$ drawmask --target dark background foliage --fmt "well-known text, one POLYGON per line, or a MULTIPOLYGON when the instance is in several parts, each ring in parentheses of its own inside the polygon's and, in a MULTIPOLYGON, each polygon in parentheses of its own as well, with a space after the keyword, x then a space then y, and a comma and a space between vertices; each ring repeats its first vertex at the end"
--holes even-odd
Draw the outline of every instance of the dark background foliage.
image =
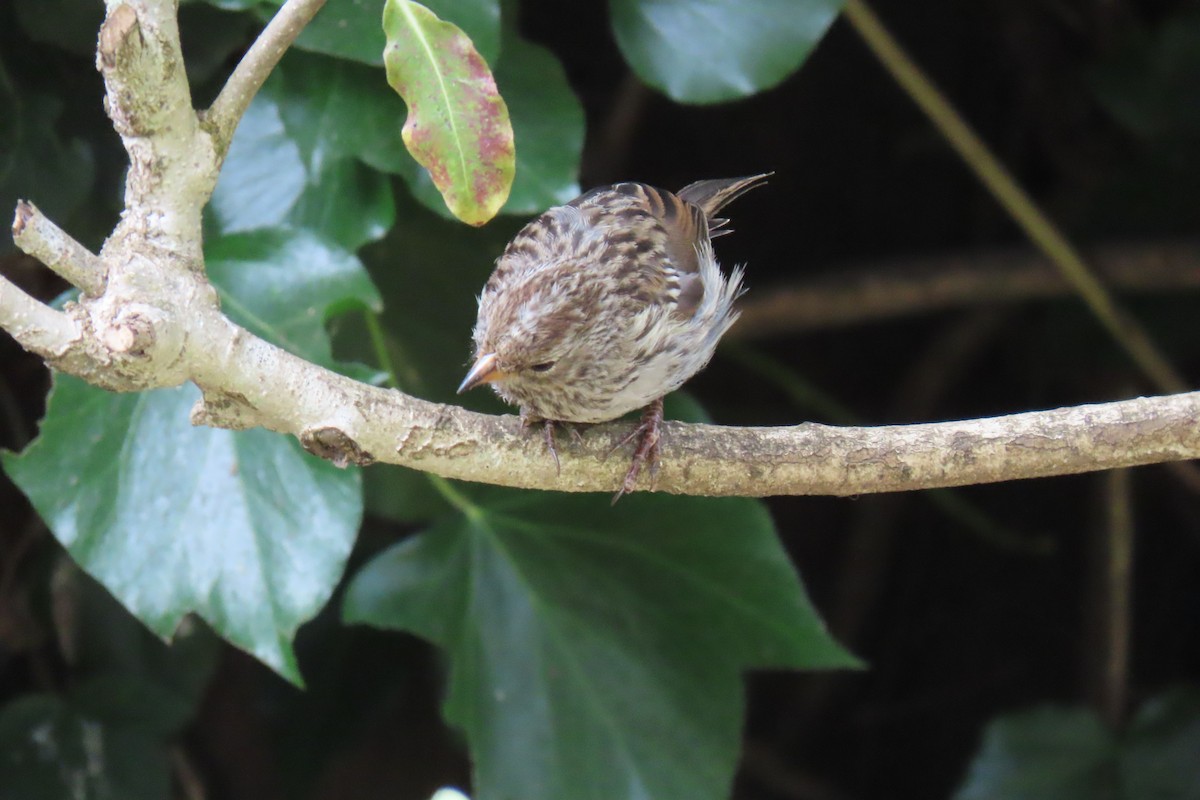
MULTIPOLYGON (((1118 489, 1102 474, 961 489, 954 497, 972 508, 970 520, 924 495, 770 499, 778 531, 836 637, 871 665, 856 673, 755 673, 747 679, 749 710, 737 798, 946 797, 961 785, 989 720, 1035 704, 1098 705, 1103 694, 1104 513, 1118 489)), ((675 188, 698 178, 776 171, 770 184, 730 209, 737 233, 719 243, 724 264, 745 262, 754 295, 892 259, 1032 248, 842 20, 836 23, 803 68, 775 88, 745 100, 704 107, 676 104, 633 80, 613 39, 605 4, 522 0, 518 28, 558 56, 587 116, 582 186, 633 178, 675 188)), ((1194 3, 1154 1, 879 0, 879 14, 1028 189, 1084 250, 1130 241, 1150 255, 1174 240, 1196 235, 1200 195, 1200 11, 1194 3)), ((238 650, 208 642, 217 665, 179 742, 188 768, 172 772, 177 785, 194 779, 211 798, 355 797, 425 798, 435 786, 468 780, 462 743, 438 718, 444 668, 434 650, 415 638, 338 625, 333 606, 300 632, 296 652, 308 689, 302 693, 238 650)), ((971 417, 1103 400, 1153 391, 1076 299, 1051 300, 917 315, 730 346, 689 387, 715 421, 733 424, 784 424, 830 416, 754 368, 765 355, 860 420, 879 423, 971 417)), ((94 248, 116 219, 123 154, 102 113, 91 49, 97 20, 69 17, 74 35, 38 30, 19 3, 0 5, 0 91, 15 114, 0 126, 0 149, 39 156, 4 161, 0 197, 37 186, 40 207, 94 248)), ((1200 674, 1200 500, 1160 466, 1130 473, 1135 537, 1128 693, 1132 707, 1200 674)), ((0 701, 73 685, 53 599, 61 552, 15 487, 0 478, 0 701)), ((1193 386, 1200 375, 1199 297, 1194 290, 1133 295, 1126 301, 1193 386)), ((0 337, 0 445, 18 450, 34 436, 48 380, 41 365, 0 337)), ((194 79, 210 91, 254 32, 248 20, 204 6, 186 5, 182 24, 194 79)), ((396 522, 371 501, 350 569, 416 527, 396 522)), ((411 242, 400 232, 369 248, 366 260, 387 304, 406 279, 385 269, 411 242)), ((87 583, 96 636, 147 638, 100 590, 87 583)), ((0 258, 3 273, 45 299, 65 287, 10 247, 0 258)), ((500 244, 522 219, 504 217, 477 237, 500 244)), ((398 204, 410 227, 437 226, 429 220, 399 192, 398 204)), ((455 341, 428 342, 434 353, 467 353, 467 326, 455 341)), ((476 284, 459 286, 469 310, 476 284)))

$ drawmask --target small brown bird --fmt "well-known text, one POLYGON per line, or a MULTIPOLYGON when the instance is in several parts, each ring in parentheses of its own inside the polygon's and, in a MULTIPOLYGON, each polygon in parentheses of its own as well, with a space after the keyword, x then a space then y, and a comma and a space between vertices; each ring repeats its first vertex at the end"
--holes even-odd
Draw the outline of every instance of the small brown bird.
POLYGON ((738 316, 732 304, 742 292, 740 267, 726 278, 714 256, 710 239, 731 232, 716 214, 731 201, 763 183, 770 173, 748 177, 699 181, 673 193, 633 181, 594 189, 566 205, 552 208, 525 226, 507 246, 482 292, 474 335, 474 362, 457 392, 488 382, 504 401, 518 406, 527 426, 541 422, 548 449, 558 464, 553 432, 556 423, 600 423, 644 407, 642 421, 621 444, 640 438, 630 467, 614 501, 634 488, 643 464, 657 467, 663 397, 678 388, 708 363, 718 342, 738 316))

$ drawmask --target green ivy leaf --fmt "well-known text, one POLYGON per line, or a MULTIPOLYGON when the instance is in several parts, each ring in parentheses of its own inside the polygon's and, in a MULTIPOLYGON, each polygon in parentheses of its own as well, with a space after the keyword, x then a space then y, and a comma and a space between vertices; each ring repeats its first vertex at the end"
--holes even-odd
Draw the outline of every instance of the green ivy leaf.
POLYGON ((228 234, 266 228, 308 228, 351 250, 383 236, 396 218, 392 190, 387 177, 367 167, 357 157, 364 144, 357 130, 371 119, 354 121, 362 106, 360 93, 342 91, 366 69, 355 71, 353 65, 313 56, 288 56, 272 74, 240 122, 207 213, 216 232, 228 234), (318 75, 302 89, 297 84, 318 75))
POLYGON ((496 79, 509 106, 517 148, 517 171, 512 192, 503 210, 507 214, 533 214, 570 201, 580 194, 578 175, 584 140, 585 121, 582 107, 569 85, 566 74, 558 60, 549 50, 513 35, 506 38, 503 55, 496 74, 496 79))
MULTIPOLYGON (((508 106, 516 144, 516 174, 508 200, 501 211, 506 214, 530 215, 570 201, 580 194, 578 174, 584 138, 585 122, 582 107, 571 89, 562 66, 549 50, 506 33, 503 55, 495 72, 496 81, 508 106)), ((396 170, 404 177, 414 195, 425 205, 443 216, 450 216, 429 174, 410 161, 396 170)))
POLYGON ((483 489, 486 502, 384 552, 353 577, 343 610, 348 621, 410 631, 443 646, 451 663, 445 716, 465 731, 475 759, 477 800, 640 797, 725 798, 733 775, 743 711, 742 670, 760 667, 824 668, 854 666, 857 662, 830 638, 808 600, 761 504, 741 499, 705 500, 638 495, 612 509, 607 497, 552 495, 483 489))
POLYGON ((318 156, 323 159, 354 158, 378 171, 399 172, 407 168, 417 169, 400 136, 401 120, 406 112, 403 102, 387 85, 384 74, 378 69, 351 62, 300 53, 288 55, 278 72, 278 82, 269 87, 277 101, 285 128, 307 163, 318 156))
MULTIPOLYGON (((4 454, 4 466, 75 560, 158 635, 170 636, 186 613, 196 611, 230 642, 250 652, 294 682, 300 679, 290 644, 297 628, 327 602, 352 546, 362 511, 360 473, 340 470, 305 453, 295 441, 260 429, 240 432, 191 427, 187 417, 199 394, 193 386, 129 395, 110 394, 68 376, 57 376, 39 439, 20 456, 4 454)), ((210 274, 221 293, 224 310, 236 321, 308 360, 332 366, 325 319, 353 307, 378 306, 380 299, 355 256, 304 231, 259 231, 216 238, 208 243, 210 274)))
POLYGON ((619 48, 638 76, 676 101, 688 103, 713 103, 737 99, 774 86, 798 68, 819 41, 841 9, 842 0, 798 0, 789 3, 776 0, 615 0, 610 4, 612 25, 619 48))
POLYGON ((508 198, 515 170, 513 133, 506 105, 485 62, 459 27, 438 18, 425 7, 410 0, 387 0, 382 20, 388 43, 383 55, 389 83, 408 105, 409 113, 401 134, 414 159, 427 171, 452 214, 468 224, 481 225, 493 217, 508 198))
POLYGON ((1200 690, 1182 687, 1146 703, 1122 734, 1113 733, 1091 709, 1042 708, 1005 716, 992 722, 963 786, 954 797, 958 800, 1094 800, 1101 797, 1113 800, 1195 800, 1200 794, 1200 690))
POLYGON ((956 796, 957 800, 983 800, 987 798, 1037 798, 1044 800, 1075 798, 1087 800, 1109 796, 1110 775, 1107 769, 1115 758, 1116 746, 1114 738, 1091 709, 1065 709, 1043 708, 998 719, 990 725, 981 751, 964 786, 956 796))
MULTIPOLYGON (((382 66, 385 38, 380 24, 386 0, 328 0, 324 7, 301 33, 294 44, 298 48, 376 66, 382 66)), ((467 34, 480 54, 491 64, 499 54, 500 9, 498 0, 427 0, 423 3, 440 18, 455 24, 467 34)), ((241 8, 254 7, 259 18, 267 22, 275 13, 283 0, 241 0, 241 8)))
POLYGON ((1119 766, 1131 799, 1152 797, 1161 800, 1194 799, 1200 796, 1200 715, 1200 688, 1192 685, 1172 689, 1144 703, 1122 738, 1119 766))
POLYGON ((222 309, 230 318, 252 332, 322 366, 336 368, 324 323, 330 318, 352 310, 367 309, 380 310, 383 302, 357 256, 324 241, 307 230, 287 231, 269 229, 221 237, 210 242, 206 248, 207 273, 220 293, 222 309))
POLYGON ((292 681, 300 681, 291 645, 295 630, 328 600, 350 550, 362 510, 359 472, 343 471, 303 452, 296 441, 259 429, 239 432, 191 427, 186 420, 200 393, 192 385, 123 396, 107 393, 70 376, 57 375, 39 438, 20 456, 4 454, 4 467, 73 558, 155 633, 169 638, 187 613, 196 612, 229 641, 251 653, 292 681))

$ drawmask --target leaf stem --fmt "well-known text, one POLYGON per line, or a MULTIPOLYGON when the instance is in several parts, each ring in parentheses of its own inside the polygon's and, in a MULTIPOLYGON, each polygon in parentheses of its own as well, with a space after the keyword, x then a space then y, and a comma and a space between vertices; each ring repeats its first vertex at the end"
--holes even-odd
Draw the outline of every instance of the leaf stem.
MULTIPOLYGON (((836 424, 850 426, 862 424, 862 420, 853 412, 833 397, 799 375, 785 364, 762 351, 738 342, 722 342, 721 352, 748 371, 773 384, 784 393, 801 414, 812 411, 836 424)), ((981 541, 1005 550, 1030 555, 1045 555, 1054 551, 1055 543, 1047 537, 1032 537, 1009 530, 960 495, 949 489, 927 489, 923 495, 948 518, 962 526, 981 541)))
POLYGON ((395 365, 392 359, 378 313, 370 310, 363 310, 363 317, 371 343, 373 352, 379 367, 387 374, 388 384, 391 388, 403 391, 395 365))
POLYGON ((1187 385, 1161 353, 1145 330, 1119 306, 1070 242, 1022 188, 977 134, 891 35, 864 0, 845 0, 845 15, 856 31, 894 79, 920 108, 978 178, 1035 245, 1052 261, 1088 306, 1093 314, 1149 378, 1163 391, 1177 393, 1187 392, 1187 385))
POLYGON ((484 518, 485 513, 481 507, 473 502, 465 495, 456 489, 449 480, 432 473, 425 473, 434 487, 448 503, 473 521, 478 522, 484 518))
MULTIPOLYGON (((363 317, 377 364, 387 375, 388 386, 402 391, 395 364, 391 357, 385 333, 378 312, 363 310, 363 317)), ((423 473, 438 493, 452 506, 476 522, 483 517, 482 509, 454 487, 449 480, 430 472, 423 473)))

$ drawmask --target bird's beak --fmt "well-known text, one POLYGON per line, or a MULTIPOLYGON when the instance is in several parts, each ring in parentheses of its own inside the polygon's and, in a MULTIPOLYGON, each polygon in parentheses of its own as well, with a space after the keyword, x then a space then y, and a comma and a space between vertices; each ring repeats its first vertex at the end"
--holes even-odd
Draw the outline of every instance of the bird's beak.
POLYGON ((477 359, 458 388, 456 393, 461 394, 481 384, 501 380, 509 375, 496 368, 496 353, 489 353, 481 356, 477 359))

